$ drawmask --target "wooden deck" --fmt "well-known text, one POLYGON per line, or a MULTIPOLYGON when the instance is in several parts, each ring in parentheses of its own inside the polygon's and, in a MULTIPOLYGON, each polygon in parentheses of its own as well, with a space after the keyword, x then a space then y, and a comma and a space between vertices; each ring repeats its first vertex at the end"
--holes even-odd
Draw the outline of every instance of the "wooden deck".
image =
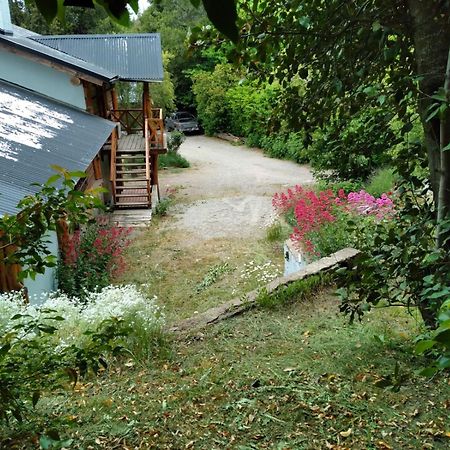
POLYGON ((118 142, 118 150, 119 152, 127 150, 138 150, 144 152, 145 150, 145 141, 144 136, 140 133, 135 133, 137 134, 132 134, 121 136, 118 142))

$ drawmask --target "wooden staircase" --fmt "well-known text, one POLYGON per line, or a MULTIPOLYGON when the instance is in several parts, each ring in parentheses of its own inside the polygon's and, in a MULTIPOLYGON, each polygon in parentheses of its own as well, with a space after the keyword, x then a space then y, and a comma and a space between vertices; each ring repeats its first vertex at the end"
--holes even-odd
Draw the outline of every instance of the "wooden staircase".
POLYGON ((150 179, 146 177, 146 168, 145 151, 140 150, 123 148, 118 151, 116 157, 115 202, 116 206, 122 208, 139 208, 137 207, 151 208, 151 192, 150 179))
POLYGON ((158 155, 167 151, 164 136, 164 128, 161 109, 150 109, 148 118, 143 118, 143 126, 140 132, 134 134, 135 129, 127 122, 122 119, 125 110, 114 111, 113 118, 122 124, 128 125, 127 134, 119 139, 117 129, 113 132, 111 140, 111 179, 114 205, 116 209, 135 208, 152 208, 152 188, 156 187, 159 200, 158 179, 158 155))

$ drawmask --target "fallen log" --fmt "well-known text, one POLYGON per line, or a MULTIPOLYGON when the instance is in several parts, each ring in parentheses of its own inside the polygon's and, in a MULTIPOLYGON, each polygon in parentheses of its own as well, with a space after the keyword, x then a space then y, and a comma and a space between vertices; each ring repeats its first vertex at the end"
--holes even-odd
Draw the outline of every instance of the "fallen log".
MULTIPOLYGON (((250 292, 243 297, 234 299, 230 301, 209 309, 204 312, 183 320, 172 326, 168 331, 178 333, 203 328, 207 326, 237 315, 256 306, 258 297, 261 293, 261 289, 257 289, 250 292)), ((331 255, 312 262, 299 271, 287 276, 277 278, 262 288, 269 294, 273 293, 280 288, 287 286, 294 282, 302 280, 346 265, 354 259, 359 254, 358 250, 351 248, 346 248, 331 255)))

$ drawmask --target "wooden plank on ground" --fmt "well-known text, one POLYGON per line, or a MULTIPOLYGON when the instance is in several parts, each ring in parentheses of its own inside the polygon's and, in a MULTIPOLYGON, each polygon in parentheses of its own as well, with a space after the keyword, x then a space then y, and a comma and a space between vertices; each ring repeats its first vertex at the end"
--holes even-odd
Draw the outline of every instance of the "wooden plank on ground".
MULTIPOLYGON (((210 309, 202 313, 181 321, 177 323, 168 330, 172 332, 184 332, 202 328, 239 314, 255 306, 261 290, 257 289, 250 292, 243 298, 236 298, 219 306, 210 309)), ((309 264, 301 270, 286 277, 279 277, 263 287, 269 294, 274 292, 281 287, 287 286, 296 281, 302 280, 314 275, 325 272, 348 263, 352 260, 359 254, 358 250, 351 248, 346 248, 333 254, 328 257, 322 258, 309 264)))

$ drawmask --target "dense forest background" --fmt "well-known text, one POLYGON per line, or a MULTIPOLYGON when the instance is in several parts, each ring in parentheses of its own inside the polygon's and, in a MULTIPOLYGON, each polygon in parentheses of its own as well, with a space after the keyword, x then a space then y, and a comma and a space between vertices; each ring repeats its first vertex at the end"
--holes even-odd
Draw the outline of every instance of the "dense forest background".
MULTIPOLYGON (((276 76, 268 63, 255 65, 247 51, 238 55, 233 45, 228 41, 218 37, 210 23, 203 8, 195 8, 189 0, 163 0, 152 4, 139 16, 135 16, 131 28, 125 28, 111 21, 104 9, 67 8, 65 21, 55 20, 49 24, 38 11, 34 3, 17 0, 10 0, 12 17, 15 24, 41 34, 132 33, 160 32, 162 41, 165 76, 164 83, 151 85, 154 104, 163 107, 165 114, 175 110, 186 110, 197 114, 207 135, 225 131, 240 136, 249 146, 262 148, 269 156, 291 159, 299 163, 309 162, 320 177, 357 182, 363 181, 372 175, 375 169, 392 164, 393 159, 401 155, 405 147, 420 146, 422 135, 421 126, 412 101, 405 100, 402 105, 409 113, 400 118, 383 91, 389 87, 387 78, 390 67, 377 77, 385 82, 361 87, 357 107, 354 101, 349 111, 339 111, 341 103, 336 102, 336 112, 326 118, 324 114, 305 114, 318 87, 300 75, 299 68, 292 70, 292 76, 276 76)), ((124 105, 131 105, 139 101, 141 86, 127 83, 119 86, 120 101, 124 105)), ((416 164, 419 171, 422 162, 419 157, 416 164)))

